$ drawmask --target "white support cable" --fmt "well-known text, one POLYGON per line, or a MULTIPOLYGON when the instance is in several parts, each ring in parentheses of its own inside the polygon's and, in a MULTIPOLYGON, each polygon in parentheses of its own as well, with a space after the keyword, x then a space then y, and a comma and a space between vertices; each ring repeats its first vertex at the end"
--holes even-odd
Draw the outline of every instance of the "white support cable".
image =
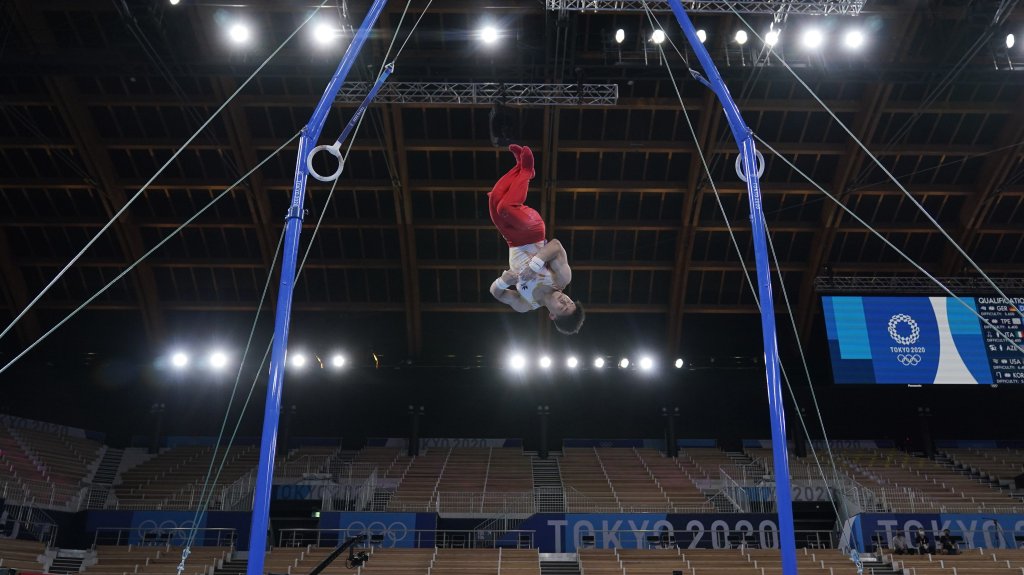
POLYGON ((185 228, 197 219, 217 202, 229 193, 302 134, 298 132, 290 138, 232 184, 214 198, 187 220, 176 228, 86 300, 68 314, 50 329, 39 337, 25 349, 13 358, 0 369, 0 374, 4 373, 15 363, 100 296, 185 228))
MULTIPOLYGON (((716 202, 721 212, 732 243, 735 249, 749 287, 759 310, 761 306, 754 284, 733 231, 702 149, 670 66, 666 65, 673 87, 682 108, 689 129, 697 147, 698 153, 715 196, 716 202)), ((780 370, 793 402, 797 407, 797 415, 804 433, 807 437, 811 452, 820 473, 827 488, 828 482, 824 470, 813 446, 813 441, 803 417, 789 378, 780 358, 780 370)), ((820 409, 815 398, 814 404, 825 439, 825 443, 837 483, 839 478, 835 462, 834 454, 832 454, 820 409)), ((813 386, 805 359, 804 368, 808 375, 808 385, 812 387, 812 396, 814 395, 813 386)), ((803 360, 804 354, 799 339, 799 334, 794 328, 794 332, 803 360)), ((840 515, 834 499, 830 496, 830 501, 837 515, 840 515)), ((776 259, 776 265, 780 283, 784 282, 776 259)), ((786 296, 785 300, 792 320, 792 309, 786 296)), ((648 10, 647 14, 649 19, 653 18, 653 14, 648 10)), ((665 52, 659 46, 663 59, 665 52)), ((771 246, 770 232, 767 239, 771 246)))
MULTIPOLYGON (((71 268, 106 231, 110 228, 163 172, 199 135, 259 73, 296 34, 302 29, 329 0, 323 0, 319 7, 311 12, 309 16, 283 41, 217 109, 170 157, 146 182, 103 226, 86 244, 47 284, 3 330, 0 334, 1 340, 16 324, 71 268)), ((4 373, 5 367, 0 372, 4 373)))
MULTIPOLYGON (((796 72, 783 58, 772 52, 797 81, 822 107, 827 114, 850 136, 857 145, 874 163, 899 189, 936 229, 956 250, 993 288, 1001 297, 1009 301, 1010 299, 975 261, 966 252, 959 244, 928 211, 884 165, 850 129, 796 72)), ((732 9, 733 12, 758 40, 763 42, 763 38, 759 34, 741 14, 732 9)), ((1017 309, 1017 314, 1024 320, 1024 311, 1017 309)))
POLYGON ((862 218, 844 204, 832 194, 826 190, 781 153, 761 138, 756 133, 752 133, 753 137, 793 170, 836 204, 859 223, 929 279, 943 291, 958 302, 973 315, 977 317, 987 326, 991 328, 1004 340, 1020 352, 1024 353, 1024 347, 1010 339, 1007 335, 988 320, 982 316, 971 306, 966 303, 937 278, 926 270, 912 258, 896 246, 862 218))

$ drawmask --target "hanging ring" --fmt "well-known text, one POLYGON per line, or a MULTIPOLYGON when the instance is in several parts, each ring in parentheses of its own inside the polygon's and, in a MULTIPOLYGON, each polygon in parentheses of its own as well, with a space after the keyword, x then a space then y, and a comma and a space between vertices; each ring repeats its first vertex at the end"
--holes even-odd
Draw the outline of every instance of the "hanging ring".
MULTIPOLYGON (((757 162, 756 178, 760 178, 763 174, 765 169, 765 161, 763 156, 760 151, 754 149, 754 152, 757 162)), ((742 168, 742 153, 736 157, 735 168, 738 176, 740 180, 746 183, 747 179, 742 168)))
POLYGON ((316 179, 323 182, 331 182, 338 179, 344 168, 344 160, 340 152, 340 143, 336 142, 332 145, 319 145, 312 149, 307 157, 306 165, 309 174, 316 179), (324 176, 315 171, 313 164, 313 158, 319 151, 326 151, 338 160, 338 165, 336 170, 330 175, 324 176))

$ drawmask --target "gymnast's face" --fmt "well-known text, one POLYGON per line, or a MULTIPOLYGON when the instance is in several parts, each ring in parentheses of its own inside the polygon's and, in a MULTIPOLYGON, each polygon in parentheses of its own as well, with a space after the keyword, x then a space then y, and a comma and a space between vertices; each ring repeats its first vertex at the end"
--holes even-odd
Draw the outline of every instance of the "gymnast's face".
POLYGON ((546 307, 549 309, 549 318, 554 319, 557 317, 570 315, 576 311, 576 305, 572 299, 567 295, 560 291, 556 291, 551 296, 546 307))

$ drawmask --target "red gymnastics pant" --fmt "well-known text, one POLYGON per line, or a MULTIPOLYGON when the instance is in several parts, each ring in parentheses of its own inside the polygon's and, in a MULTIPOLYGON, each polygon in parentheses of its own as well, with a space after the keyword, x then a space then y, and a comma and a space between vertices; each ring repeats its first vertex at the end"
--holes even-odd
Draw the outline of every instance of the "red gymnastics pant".
POLYGON ((527 194, 529 183, 535 174, 534 170, 525 170, 517 165, 499 180, 488 195, 489 210, 492 221, 503 236, 510 247, 516 247, 544 241, 546 234, 545 223, 538 212, 524 204, 527 194))

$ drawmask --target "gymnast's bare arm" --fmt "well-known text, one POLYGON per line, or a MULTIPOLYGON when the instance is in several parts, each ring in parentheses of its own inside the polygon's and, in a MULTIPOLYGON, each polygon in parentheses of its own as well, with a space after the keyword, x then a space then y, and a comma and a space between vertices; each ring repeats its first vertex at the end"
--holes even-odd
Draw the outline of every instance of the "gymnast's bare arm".
POLYGON ((518 275, 506 269, 500 277, 493 282, 490 287, 490 293, 499 301, 509 306, 516 311, 520 313, 530 312, 532 309, 531 305, 519 295, 517 291, 507 289, 507 287, 515 284, 518 280, 518 275))

